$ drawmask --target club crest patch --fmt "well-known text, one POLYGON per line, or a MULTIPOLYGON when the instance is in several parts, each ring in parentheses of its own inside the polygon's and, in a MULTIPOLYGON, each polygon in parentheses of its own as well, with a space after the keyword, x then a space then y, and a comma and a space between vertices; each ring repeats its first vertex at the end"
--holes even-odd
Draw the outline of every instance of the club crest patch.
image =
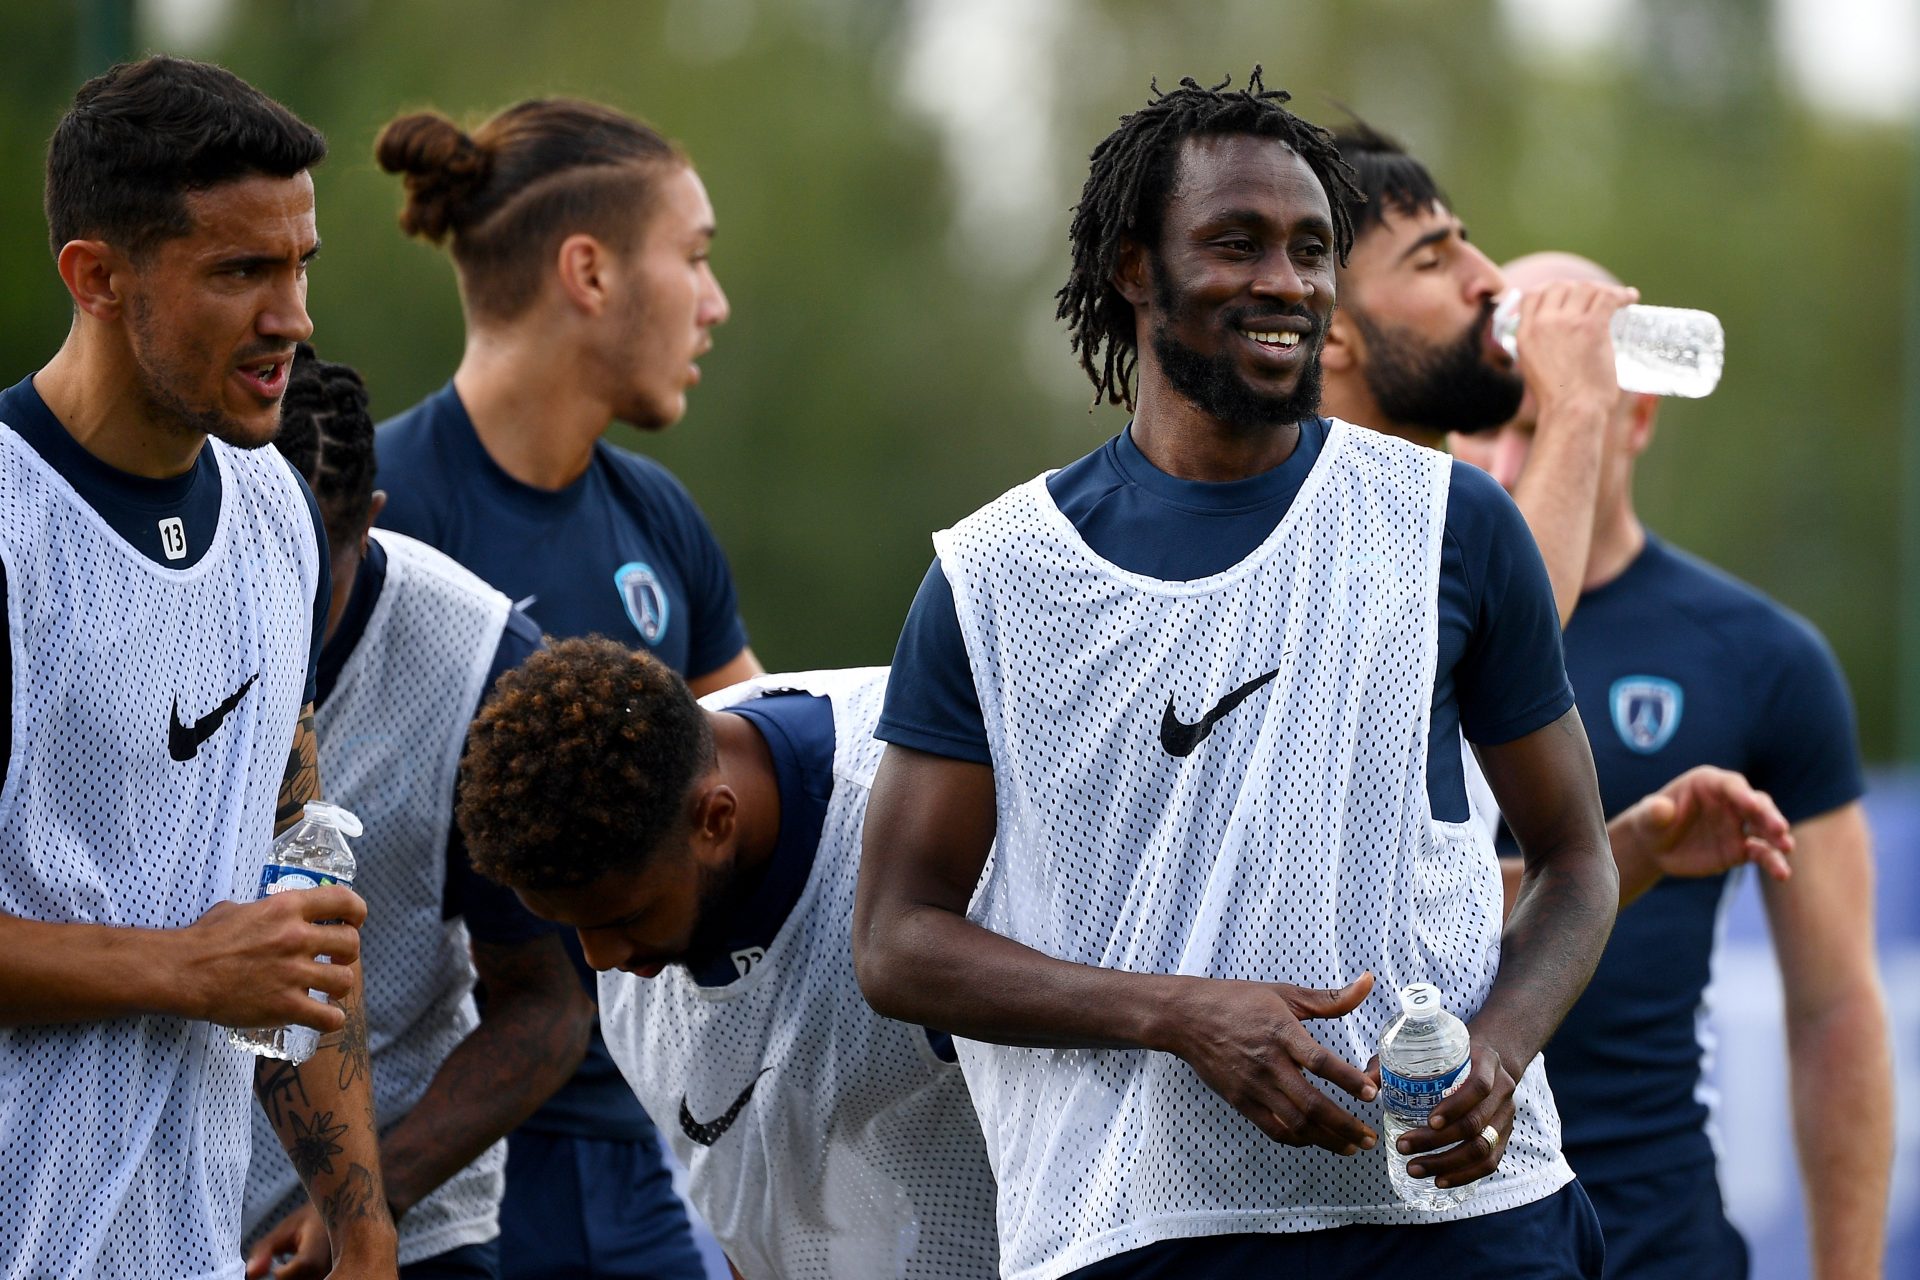
POLYGON ((656 646, 667 631, 670 616, 669 599, 657 576, 648 564, 640 562, 628 562, 617 569, 614 576, 616 586, 628 616, 646 644, 656 646))
POLYGON ((1621 739, 1629 749, 1641 754, 1651 754, 1659 751, 1672 739, 1680 723, 1684 699, 1682 688, 1671 680, 1649 676, 1627 676, 1613 682, 1609 698, 1612 722, 1621 739))

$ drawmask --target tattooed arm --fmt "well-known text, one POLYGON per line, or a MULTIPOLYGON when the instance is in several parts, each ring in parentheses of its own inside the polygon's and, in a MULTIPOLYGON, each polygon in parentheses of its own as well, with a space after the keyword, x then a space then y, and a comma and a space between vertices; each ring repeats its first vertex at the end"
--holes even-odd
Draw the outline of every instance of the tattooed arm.
POLYGON ((447 1058, 416 1105, 383 1137, 382 1156, 388 1177, 389 1201, 396 1214, 403 1214, 532 1113, 571 1076, 585 1052, 595 1012, 556 933, 515 945, 475 942, 471 950, 488 998, 481 1023, 447 1058))
MULTIPOLYGON (((350 990, 335 1002, 344 1022, 304 1064, 262 1058, 255 1071, 255 1088, 259 1101, 318 1212, 325 1236, 299 1242, 292 1261, 271 1273, 281 1280, 327 1276, 329 1259, 338 1260, 330 1273, 337 1277, 393 1277, 397 1272, 397 1234, 387 1207, 380 1169, 361 981, 357 957, 351 965, 350 990)), ((299 818, 303 805, 321 794, 312 705, 302 710, 280 790, 275 833, 286 830, 299 818)), ((249 1262, 248 1276, 266 1276, 274 1251, 264 1243, 249 1262)), ((304 890, 267 899, 304 898, 330 890, 304 890)))

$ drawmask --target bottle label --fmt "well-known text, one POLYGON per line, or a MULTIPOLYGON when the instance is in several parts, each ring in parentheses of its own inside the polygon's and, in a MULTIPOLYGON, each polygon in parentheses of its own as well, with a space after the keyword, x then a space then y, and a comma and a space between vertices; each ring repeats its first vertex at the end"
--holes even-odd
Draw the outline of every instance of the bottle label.
POLYGON ((1470 1058, 1449 1071, 1430 1076, 1403 1076, 1381 1066, 1381 1096, 1386 1109, 1403 1119, 1424 1122, 1441 1100, 1458 1088, 1465 1078, 1471 1062, 1470 1058))
POLYGON ((263 867, 259 883, 258 897, 262 898, 285 891, 316 888, 335 884, 351 886, 349 881, 308 868, 269 863, 263 867))

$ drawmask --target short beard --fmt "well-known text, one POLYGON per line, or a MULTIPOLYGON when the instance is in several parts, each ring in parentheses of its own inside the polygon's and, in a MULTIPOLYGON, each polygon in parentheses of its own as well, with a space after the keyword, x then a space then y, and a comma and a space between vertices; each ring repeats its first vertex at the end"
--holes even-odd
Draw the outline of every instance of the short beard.
POLYGON ((1346 310, 1365 340, 1367 356, 1362 371, 1365 384, 1379 410, 1389 422, 1440 432, 1474 434, 1492 430, 1511 420, 1520 408, 1526 386, 1517 371, 1498 368, 1488 361, 1482 342, 1493 307, 1489 303, 1479 318, 1456 341, 1443 345, 1429 344, 1408 330, 1377 327, 1358 309, 1346 310))
MULTIPOLYGON (((1326 332, 1323 323, 1299 308, 1314 327, 1301 339, 1308 347, 1299 379, 1291 392, 1280 395, 1261 394, 1243 379, 1225 350, 1208 357, 1177 340, 1169 322, 1180 307, 1171 283, 1157 259, 1153 263, 1156 310, 1149 340, 1161 370, 1175 392, 1233 432, 1249 434, 1301 421, 1318 414, 1322 386, 1320 354, 1326 332)), ((1228 333, 1237 333, 1236 312, 1222 317, 1228 333)))
POLYGON ((143 298, 131 298, 128 311, 134 357, 142 402, 148 419, 163 430, 186 437, 212 437, 237 448, 249 450, 266 446, 277 435, 278 421, 277 411, 273 430, 264 438, 253 437, 231 416, 216 406, 193 406, 172 388, 190 381, 187 372, 168 362, 152 363, 146 354, 153 349, 153 320, 143 298))
POLYGON ((726 952, 732 926, 750 892, 736 864, 730 863, 725 869, 715 870, 701 864, 696 867, 699 884, 694 925, 685 957, 681 962, 684 968, 726 952))

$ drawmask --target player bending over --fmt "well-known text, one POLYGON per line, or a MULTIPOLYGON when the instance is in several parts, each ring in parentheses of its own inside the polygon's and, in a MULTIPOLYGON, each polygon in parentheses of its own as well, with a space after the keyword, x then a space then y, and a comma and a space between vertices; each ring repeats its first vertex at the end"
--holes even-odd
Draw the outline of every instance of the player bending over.
POLYGON ((603 1034, 622 1073, 690 1172, 690 1197, 747 1280, 963 1280, 996 1275, 992 1179, 977 1122, 946 1036, 876 1014, 863 1000, 852 971, 850 931, 862 825, 882 746, 873 736, 887 682, 884 668, 758 678, 695 701, 680 678, 654 657, 598 637, 561 641, 502 678, 470 734, 458 815, 477 869, 513 889, 535 914, 573 927, 600 980, 603 1034))

